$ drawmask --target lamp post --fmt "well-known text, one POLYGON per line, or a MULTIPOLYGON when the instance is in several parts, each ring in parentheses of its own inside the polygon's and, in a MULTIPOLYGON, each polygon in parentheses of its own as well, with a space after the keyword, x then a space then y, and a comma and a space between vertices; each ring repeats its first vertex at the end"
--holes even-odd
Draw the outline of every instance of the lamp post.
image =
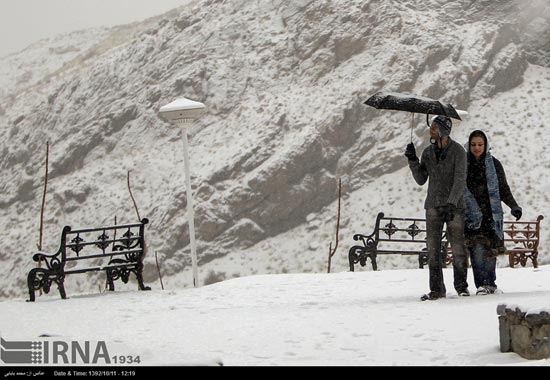
POLYGON ((173 124, 184 128, 183 129, 184 163, 185 169, 187 200, 187 216, 188 220, 192 262, 193 282, 194 288, 199 286, 195 237, 193 200, 190 177, 190 169, 187 132, 189 126, 205 112, 206 108, 204 104, 199 102, 193 101, 186 98, 180 98, 164 106, 159 109, 159 116, 173 124))

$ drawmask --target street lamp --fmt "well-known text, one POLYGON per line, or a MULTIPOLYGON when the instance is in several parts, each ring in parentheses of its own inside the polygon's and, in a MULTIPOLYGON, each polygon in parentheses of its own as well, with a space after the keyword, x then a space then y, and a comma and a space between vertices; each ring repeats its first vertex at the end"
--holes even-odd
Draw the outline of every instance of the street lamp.
POLYGON ((194 288, 199 286, 195 237, 193 199, 191 188, 187 130, 189 126, 205 112, 206 108, 204 104, 199 102, 193 101, 186 98, 180 98, 168 104, 163 106, 159 110, 159 116, 173 124, 178 126, 183 127, 184 163, 185 168, 187 199, 187 212, 190 240, 192 260, 193 282, 194 288))

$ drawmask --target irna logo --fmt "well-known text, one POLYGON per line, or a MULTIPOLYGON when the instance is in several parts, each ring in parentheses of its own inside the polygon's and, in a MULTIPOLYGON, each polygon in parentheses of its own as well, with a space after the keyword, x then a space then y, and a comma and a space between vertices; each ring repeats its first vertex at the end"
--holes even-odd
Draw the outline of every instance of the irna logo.
POLYGON ((0 358, 4 364, 107 364, 111 364, 111 357, 108 351, 106 343, 103 341, 92 342, 88 341, 81 342, 75 341, 68 342, 55 340, 33 341, 8 341, 0 337, 0 358))

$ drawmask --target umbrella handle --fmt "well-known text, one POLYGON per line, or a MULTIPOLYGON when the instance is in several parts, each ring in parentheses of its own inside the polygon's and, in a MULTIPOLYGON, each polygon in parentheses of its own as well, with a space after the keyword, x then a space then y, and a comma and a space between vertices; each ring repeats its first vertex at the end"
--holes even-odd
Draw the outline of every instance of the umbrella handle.
POLYGON ((411 126, 410 138, 411 144, 413 141, 413 135, 414 119, 415 113, 413 113, 415 112, 411 113, 411 124, 410 122, 411 126))

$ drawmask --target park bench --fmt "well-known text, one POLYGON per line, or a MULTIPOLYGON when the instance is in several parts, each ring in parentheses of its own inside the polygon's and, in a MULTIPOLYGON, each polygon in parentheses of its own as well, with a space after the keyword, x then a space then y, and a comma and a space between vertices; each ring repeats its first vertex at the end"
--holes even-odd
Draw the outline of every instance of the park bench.
POLYGON ((545 218, 539 214, 535 221, 504 221, 504 240, 506 248, 505 254, 509 254, 509 264, 512 268, 519 263, 524 268, 528 260, 531 260, 534 268, 538 268, 538 249, 540 241, 540 222, 545 218))
MULTIPOLYGON (((348 255, 350 271, 354 271, 354 266, 358 263, 362 266, 366 265, 368 259, 370 259, 373 271, 378 269, 377 260, 377 255, 389 255, 393 254, 418 256, 419 268, 423 268, 427 263, 426 232, 426 220, 422 218, 398 217, 386 216, 381 211, 377 216, 374 230, 370 235, 356 234, 352 237, 356 241, 361 241, 362 245, 355 245, 350 248, 348 255)), ((544 217, 540 214, 535 221, 504 221, 504 239, 505 249, 498 253, 508 255, 510 268, 520 264, 524 267, 529 259, 536 269, 538 266, 538 249, 540 238, 540 222, 544 217)), ((440 252, 444 266, 452 264, 452 253, 444 227, 440 252)))
POLYGON ((69 226, 65 226, 62 231, 60 247, 56 253, 38 252, 33 255, 33 260, 39 263, 39 267, 30 270, 27 279, 29 293, 31 302, 35 301, 35 291, 41 289, 48 294, 53 281, 57 284, 61 296, 64 300, 66 296, 64 285, 65 275, 98 271, 105 271, 107 279, 108 289, 114 291, 114 281, 120 279, 127 284, 131 272, 135 274, 140 290, 151 290, 144 285, 142 276, 145 248, 144 229, 149 220, 145 218, 138 223, 117 225, 94 228, 73 229, 69 226))

